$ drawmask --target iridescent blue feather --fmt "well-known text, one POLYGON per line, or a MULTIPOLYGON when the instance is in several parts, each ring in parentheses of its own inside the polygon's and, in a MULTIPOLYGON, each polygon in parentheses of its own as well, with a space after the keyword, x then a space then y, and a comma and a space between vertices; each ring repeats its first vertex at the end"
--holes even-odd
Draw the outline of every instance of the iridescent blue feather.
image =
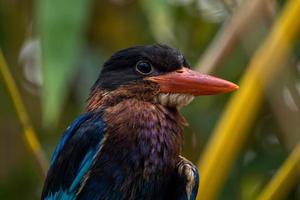
POLYGON ((102 113, 87 113, 80 116, 72 123, 63 136, 52 157, 51 164, 45 184, 42 196, 42 199, 53 200, 71 200, 76 198, 76 193, 85 175, 91 166, 97 153, 103 138, 104 130, 104 123, 102 119, 102 113))

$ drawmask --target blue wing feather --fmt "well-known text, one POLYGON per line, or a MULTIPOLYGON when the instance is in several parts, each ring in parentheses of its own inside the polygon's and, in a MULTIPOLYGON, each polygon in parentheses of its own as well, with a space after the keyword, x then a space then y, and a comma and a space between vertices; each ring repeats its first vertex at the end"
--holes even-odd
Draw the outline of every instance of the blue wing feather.
POLYGON ((83 160, 81 164, 77 174, 72 183, 70 187, 67 191, 65 190, 59 190, 53 193, 50 193, 50 196, 45 198, 47 199, 45 200, 59 200, 57 199, 64 200, 72 200, 76 198, 76 192, 74 192, 75 188, 79 185, 83 177, 88 170, 91 165, 93 161, 93 158, 96 152, 94 150, 90 150, 86 155, 83 160))
POLYGON ((76 198, 76 193, 84 176, 91 166, 101 144, 104 132, 104 123, 102 117, 102 112, 98 112, 96 113, 87 113, 77 118, 69 127, 63 136, 60 142, 57 146, 52 157, 51 164, 45 183, 42 195, 42 199, 53 200, 71 200, 76 198))
POLYGON ((82 115, 81 115, 76 119, 72 123, 67 129, 60 141, 55 150, 52 156, 51 160, 51 164, 55 161, 59 153, 60 153, 64 146, 67 140, 75 133, 77 128, 86 120, 90 117, 92 113, 86 113, 82 115))

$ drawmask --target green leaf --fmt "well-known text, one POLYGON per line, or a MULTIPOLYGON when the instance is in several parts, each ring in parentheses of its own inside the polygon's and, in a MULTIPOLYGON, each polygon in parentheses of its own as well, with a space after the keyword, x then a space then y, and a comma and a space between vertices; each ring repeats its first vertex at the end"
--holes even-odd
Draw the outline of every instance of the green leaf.
POLYGON ((63 1, 57 0, 39 0, 38 12, 40 33, 41 38, 43 71, 44 82, 42 92, 42 99, 43 121, 45 126, 48 127, 55 125, 61 112, 70 82, 76 70, 76 66, 75 64, 78 59, 79 50, 81 46, 89 9, 90 1, 86 0, 63 1))

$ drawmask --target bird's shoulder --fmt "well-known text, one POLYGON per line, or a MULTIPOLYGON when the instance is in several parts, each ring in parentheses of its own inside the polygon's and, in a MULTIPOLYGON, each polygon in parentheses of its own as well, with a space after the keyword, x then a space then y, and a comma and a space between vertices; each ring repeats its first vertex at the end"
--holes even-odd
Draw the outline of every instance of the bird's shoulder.
POLYGON ((93 112, 86 113, 80 116, 67 128, 55 150, 51 160, 51 165, 43 188, 42 199, 72 199, 76 194, 76 192, 79 188, 83 177, 90 167, 98 151, 101 147, 101 142, 104 136, 104 131, 105 125, 103 119, 103 111, 93 112))

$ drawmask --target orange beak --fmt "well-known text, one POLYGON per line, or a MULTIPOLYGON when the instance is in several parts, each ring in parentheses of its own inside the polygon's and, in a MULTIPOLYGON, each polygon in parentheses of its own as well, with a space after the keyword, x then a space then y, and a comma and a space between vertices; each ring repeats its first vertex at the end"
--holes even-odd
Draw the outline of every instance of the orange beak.
POLYGON ((239 88, 236 84, 230 82, 222 79, 200 73, 189 69, 183 66, 182 68, 173 72, 168 73, 161 75, 149 77, 145 78, 145 80, 149 80, 158 83, 160 87, 160 91, 163 93, 177 93, 190 94, 195 96, 220 94, 230 92, 235 90, 239 88))

